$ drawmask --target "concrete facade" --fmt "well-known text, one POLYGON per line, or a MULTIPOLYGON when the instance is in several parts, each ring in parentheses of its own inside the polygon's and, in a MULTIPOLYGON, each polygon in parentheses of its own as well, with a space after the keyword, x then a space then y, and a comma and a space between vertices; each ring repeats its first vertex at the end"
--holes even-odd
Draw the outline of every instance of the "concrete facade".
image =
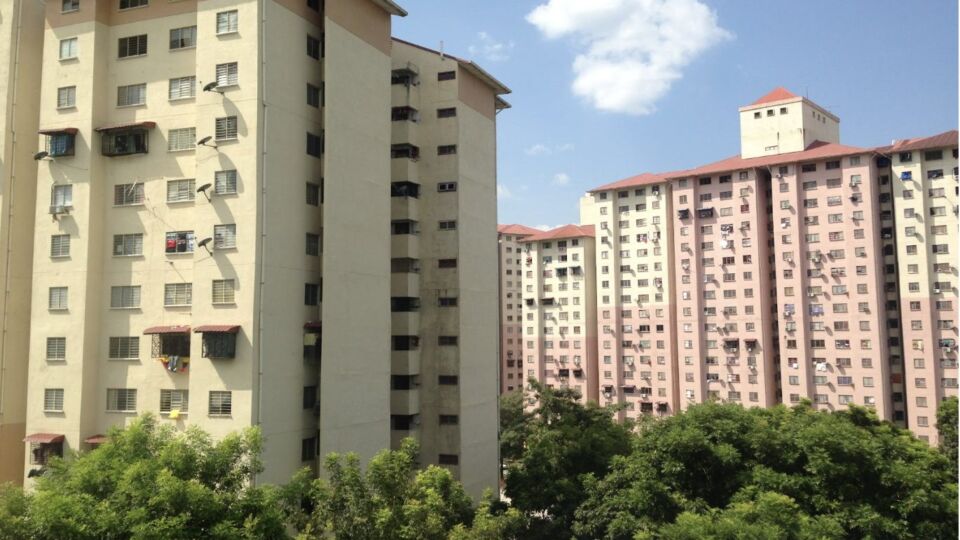
POLYGON ((522 307, 524 295, 523 281, 523 260, 521 243, 524 238, 542 231, 518 224, 498 225, 500 313, 500 345, 499 354, 500 390, 501 394, 522 389, 525 382, 523 359, 523 321, 522 307))

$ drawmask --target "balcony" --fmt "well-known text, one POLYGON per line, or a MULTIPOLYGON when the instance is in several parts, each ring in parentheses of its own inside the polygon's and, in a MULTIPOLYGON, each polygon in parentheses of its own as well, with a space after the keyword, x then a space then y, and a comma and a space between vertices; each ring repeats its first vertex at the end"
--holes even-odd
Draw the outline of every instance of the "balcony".
POLYGON ((413 350, 395 350, 391 351, 391 373, 398 375, 416 375, 420 373, 421 357, 421 352, 418 348, 413 350))
POLYGON ((155 122, 140 122, 138 123, 121 124, 96 128, 95 131, 101 133, 101 154, 110 157, 120 156, 144 153, 148 153, 149 131, 156 127, 155 122))
POLYGON ((391 139, 394 143, 406 143, 412 145, 418 144, 419 122, 419 112, 410 107, 394 107, 392 114, 391 139))
POLYGON ((391 312, 391 329, 394 334, 403 334, 412 335, 418 333, 420 326, 420 313, 415 311, 408 311, 404 312, 391 312))
POLYGON ((418 198, 408 197, 399 197, 395 196, 391 198, 391 219, 398 220, 419 221, 420 217, 420 204, 418 198))
POLYGON ((714 208, 710 207, 711 208, 702 208, 697 210, 697 214, 698 218, 710 218, 714 217, 714 208))
POLYGON ((417 388, 403 390, 391 390, 390 403, 390 410, 392 414, 399 415, 413 415, 419 413, 420 392, 417 388))
POLYGON ((410 233, 412 234, 393 234, 391 237, 391 256, 397 258, 410 258, 415 259, 419 258, 419 235, 410 233))

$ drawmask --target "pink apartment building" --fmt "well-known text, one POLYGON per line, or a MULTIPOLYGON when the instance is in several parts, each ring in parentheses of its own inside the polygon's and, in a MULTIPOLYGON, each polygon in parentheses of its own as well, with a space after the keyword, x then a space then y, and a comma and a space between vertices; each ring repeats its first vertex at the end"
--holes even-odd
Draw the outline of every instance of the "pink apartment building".
POLYGON ((500 390, 501 394, 522 388, 525 381, 523 370, 523 337, 522 308, 523 290, 522 239, 543 231, 523 225, 498 225, 499 286, 500 296, 500 339, 499 356, 500 390))
POLYGON ((568 225, 522 238, 522 256, 524 299, 522 310, 523 315, 525 368, 527 377, 533 377, 551 387, 567 387, 579 390, 584 401, 598 401, 596 297, 596 279, 594 271, 596 251, 594 227, 589 226, 568 225))

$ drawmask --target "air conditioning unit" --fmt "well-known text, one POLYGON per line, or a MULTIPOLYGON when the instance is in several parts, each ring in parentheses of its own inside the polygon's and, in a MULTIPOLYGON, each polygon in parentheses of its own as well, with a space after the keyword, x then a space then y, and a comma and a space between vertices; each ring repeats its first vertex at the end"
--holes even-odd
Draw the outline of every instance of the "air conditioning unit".
POLYGON ((939 294, 941 293, 941 289, 937 288, 934 288, 933 291, 934 294, 939 294))
POLYGON ((579 366, 581 365, 581 358, 579 357, 575 357, 573 361, 574 365, 579 366))
POLYGON ((55 215, 69 214, 72 207, 67 205, 51 205, 49 208, 49 214, 57 216, 55 215))
POLYGON ((628 366, 633 366, 634 364, 634 363, 633 359, 627 359, 623 362, 628 366))
POLYGON ((686 398, 691 399, 695 398, 694 397, 694 391, 692 390, 686 390, 685 393, 686 398))
POLYGON ((817 296, 815 292, 810 292, 809 291, 808 296, 812 298, 817 296))

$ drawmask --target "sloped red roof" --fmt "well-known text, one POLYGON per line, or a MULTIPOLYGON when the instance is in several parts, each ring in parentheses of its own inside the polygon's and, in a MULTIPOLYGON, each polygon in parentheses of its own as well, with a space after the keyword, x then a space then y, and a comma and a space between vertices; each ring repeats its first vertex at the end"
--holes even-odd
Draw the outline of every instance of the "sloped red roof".
POLYGON ((540 231, 536 234, 527 237, 522 240, 525 242, 584 237, 595 237, 595 230, 593 225, 585 225, 583 226, 570 224, 547 231, 540 231))
POLYGON ((190 333, 190 326, 153 326, 155 327, 150 327, 144 330, 144 335, 163 334, 186 334, 190 333))
POLYGON ((234 334, 238 333, 241 327, 238 325, 201 325, 193 329, 194 333, 227 333, 234 334))
POLYGON ((637 187, 661 183, 665 182, 670 178, 678 177, 683 175, 683 171, 672 171, 674 172, 656 173, 644 173, 631 177, 594 188, 589 191, 591 193, 610 190, 637 187))
POLYGON ((954 147, 958 145, 958 130, 951 130, 942 133, 926 137, 898 140, 891 145, 876 148, 875 151, 883 153, 929 149, 937 148, 954 147))
POLYGON ((60 442, 64 441, 65 437, 63 434, 45 433, 36 433, 26 436, 23 440, 23 442, 47 444, 60 442))
POLYGON ((873 152, 873 149, 868 149, 820 141, 815 141, 802 151, 745 159, 738 155, 686 171, 682 171, 669 178, 680 178, 714 174, 746 169, 818 160, 873 152))
POLYGON ((83 442, 90 444, 102 444, 108 441, 108 436, 101 434, 98 434, 85 438, 83 442))
POLYGON ((503 234, 510 234, 523 236, 535 234, 542 232, 538 229, 519 224, 506 224, 497 226, 497 232, 503 234))
POLYGON ((796 98, 799 97, 783 87, 778 87, 773 90, 752 103, 750 105, 758 105, 775 102, 796 98))

